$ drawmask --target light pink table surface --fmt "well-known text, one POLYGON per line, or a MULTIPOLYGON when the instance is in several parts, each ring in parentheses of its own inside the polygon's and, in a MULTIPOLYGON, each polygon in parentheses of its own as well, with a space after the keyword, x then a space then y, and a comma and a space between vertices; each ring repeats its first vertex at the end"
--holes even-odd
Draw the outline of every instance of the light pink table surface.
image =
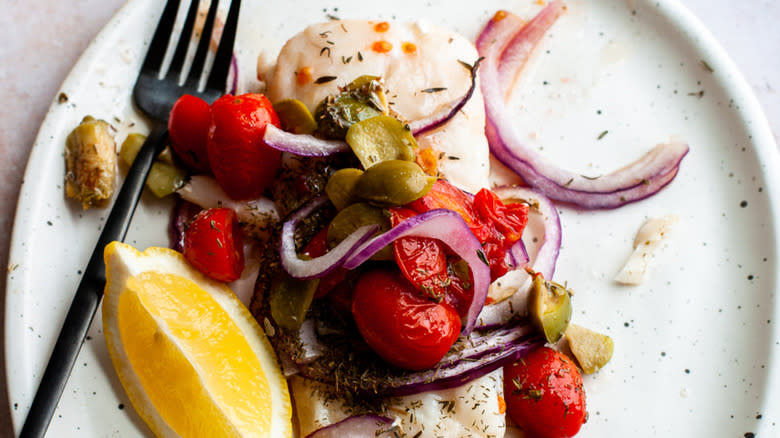
MULTIPOLYGON (((0 0, 0 103, 0 216, 0 266, 7 266, 10 237, 17 197, 31 145, 50 104, 71 67, 88 44, 125 0, 82 0, 72 1, 50 0, 0 0)), ((704 23, 721 43, 746 77, 766 112, 776 139, 780 133, 780 27, 780 0, 753 0, 746 2, 730 0, 682 0, 704 23)), ((4 347, 0 354, 0 435, 12 437, 4 368, 4 347)), ((4 310, 0 310, 0 340, 4 339, 4 310)), ((5 273, 0 276, 0 296, 5 297, 5 273)))

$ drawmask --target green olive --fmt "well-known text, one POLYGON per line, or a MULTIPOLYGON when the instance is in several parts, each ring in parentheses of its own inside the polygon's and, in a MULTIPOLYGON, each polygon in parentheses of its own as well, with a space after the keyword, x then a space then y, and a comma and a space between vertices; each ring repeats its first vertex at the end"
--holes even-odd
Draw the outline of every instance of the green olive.
POLYGON ((553 343, 557 342, 563 335, 567 328, 571 319, 572 309, 569 290, 558 284, 544 280, 541 275, 534 275, 534 277, 529 297, 529 308, 532 319, 540 330, 542 330, 548 342, 553 343))
POLYGON ((345 168, 339 170, 332 174, 327 183, 325 190, 329 198, 339 212, 358 199, 354 196, 354 188, 360 178, 364 173, 362 170, 354 168, 345 168))
POLYGON ((278 326, 290 330, 297 330, 301 327, 310 306, 319 283, 318 279, 305 280, 297 279, 282 274, 275 277, 271 286, 269 299, 271 315, 278 326))
POLYGON ((162 198, 171 194, 183 186, 187 178, 187 172, 181 168, 158 159, 153 163, 148 175, 145 183, 147 188, 158 198, 162 198))
MULTIPOLYGON (((383 209, 366 203, 354 203, 340 211, 334 218, 328 227, 327 236, 328 244, 331 248, 335 246, 362 226, 375 224, 379 225, 379 229, 376 234, 386 232, 391 227, 388 215, 383 209)), ((387 246, 377 253, 372 259, 377 260, 393 260, 392 246, 387 246)))
POLYGON ((312 134, 317 128, 317 123, 314 117, 305 105, 300 100, 294 99, 287 99, 274 103, 273 107, 280 119, 282 130, 296 134, 312 134))
POLYGON ((415 157, 415 152, 418 148, 417 142, 409 129, 397 119, 391 116, 381 115, 353 124, 347 132, 345 139, 366 170, 379 162, 390 160, 400 160, 413 161, 415 157))
POLYGON ((375 165, 366 170, 357 182, 354 188, 354 195, 363 200, 382 206, 405 205, 425 195, 431 188, 437 179, 426 174, 415 162, 399 160, 388 160, 375 165))
POLYGON ((146 140, 146 136, 139 133, 130 133, 123 142, 119 154, 120 158, 125 165, 131 166, 135 158, 146 140))
POLYGON ((565 333, 570 348, 581 368, 587 374, 592 374, 605 365, 610 361, 613 353, 614 344, 612 339, 608 336, 574 324, 570 324, 566 330, 565 333))

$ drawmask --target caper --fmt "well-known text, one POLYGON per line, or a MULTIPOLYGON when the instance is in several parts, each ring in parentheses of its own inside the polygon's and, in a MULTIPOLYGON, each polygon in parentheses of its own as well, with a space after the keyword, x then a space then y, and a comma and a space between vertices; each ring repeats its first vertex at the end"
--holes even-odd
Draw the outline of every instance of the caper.
POLYGON ((401 160, 412 161, 415 157, 415 152, 418 148, 417 142, 409 129, 397 119, 391 116, 381 115, 362 121, 351 126, 346 135, 346 140, 355 154, 366 169, 380 162, 388 160, 401 160))
POLYGON ((275 322, 281 327, 290 330, 297 330, 301 327, 310 306, 319 283, 318 279, 303 280, 293 278, 287 275, 282 274, 275 277, 271 286, 269 299, 271 315, 275 322))
POLYGON ((282 129, 295 134, 312 134, 317 128, 317 123, 314 117, 305 105, 300 100, 294 99, 284 99, 272 105, 280 120, 282 129))
POLYGON ((354 168, 345 168, 339 170, 332 174, 327 183, 325 190, 329 198, 336 208, 340 211, 356 201, 354 194, 354 188, 357 182, 364 172, 362 170, 354 168))
POLYGON ((542 330, 548 342, 555 343, 560 339, 567 328, 572 314, 572 309, 569 291, 559 284, 544 280, 540 274, 534 274, 529 299, 529 308, 532 319, 540 330, 542 330))
POLYGON ((436 178, 426 175, 418 165, 411 161, 395 160, 388 160, 375 165, 366 170, 357 182, 354 188, 354 195, 361 199, 381 206, 405 205, 425 195, 431 188, 436 180, 436 178))
POLYGON ((387 101, 380 78, 375 76, 361 76, 345 87, 340 93, 326 97, 317 107, 314 117, 317 124, 317 134, 327 138, 343 140, 349 128, 354 124, 382 114, 388 114, 389 110, 387 101))
POLYGON ((608 336, 574 324, 570 324, 566 330, 565 333, 570 348, 581 368, 587 374, 592 374, 609 362, 613 353, 613 340, 608 336))
MULTIPOLYGON (((376 234, 386 232, 391 227, 388 215, 383 209, 366 203, 354 203, 340 211, 334 218, 328 227, 327 236, 328 245, 332 248, 360 227, 375 224, 379 225, 379 229, 376 234)), ((392 248, 388 246, 377 253, 372 259, 377 260, 393 260, 392 248)))

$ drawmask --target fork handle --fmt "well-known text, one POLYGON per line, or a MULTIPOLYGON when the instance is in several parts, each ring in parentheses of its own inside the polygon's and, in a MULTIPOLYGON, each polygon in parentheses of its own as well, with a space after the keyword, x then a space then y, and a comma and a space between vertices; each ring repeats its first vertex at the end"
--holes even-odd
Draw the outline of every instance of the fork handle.
POLYGON ((167 135, 167 127, 165 123, 156 123, 136 157, 118 194, 85 270, 57 340, 20 434, 19 438, 42 438, 45 434, 67 382, 103 294, 106 280, 103 253, 105 246, 115 240, 124 240, 147 176, 154 160, 162 149, 167 135))

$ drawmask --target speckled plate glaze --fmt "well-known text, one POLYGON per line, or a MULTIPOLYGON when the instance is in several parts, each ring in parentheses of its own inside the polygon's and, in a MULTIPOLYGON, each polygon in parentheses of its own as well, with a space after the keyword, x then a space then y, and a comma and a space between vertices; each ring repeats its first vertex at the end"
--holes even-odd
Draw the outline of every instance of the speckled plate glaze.
MULTIPOLYGON (((518 122, 529 134, 526 140, 563 165, 590 175, 604 173, 636 158, 653 145, 671 138, 682 138, 692 146, 676 180, 656 197, 613 211, 586 212, 560 207, 564 240, 556 278, 576 289, 574 322, 608 333, 616 342, 614 358, 605 369, 585 379, 590 417, 579 436, 777 436, 780 418, 778 372, 778 188, 778 154, 765 119, 744 80, 708 32, 678 2, 670 0, 570 0, 568 13, 557 23, 525 71, 513 97, 518 122), (681 219, 671 239, 652 263, 649 279, 638 287, 620 287, 611 280, 631 251, 633 236, 645 218, 674 213, 681 219)), ((67 100, 55 100, 33 148, 19 202, 9 266, 6 308, 6 367, 14 425, 20 428, 85 264, 107 212, 84 210, 63 198, 63 144, 66 135, 87 113, 113 122, 120 142, 127 132, 147 129, 143 120, 131 105, 130 90, 163 3, 155 0, 132 0, 117 14, 81 58, 61 88, 67 100)), ((454 28, 473 39, 496 10, 503 7, 529 18, 541 8, 535 0, 429 1, 399 0, 379 3, 354 0, 319 2, 305 0, 290 6, 245 0, 237 45, 242 89, 253 89, 257 53, 274 56, 286 39, 307 24, 335 17, 395 20, 422 19, 454 28)), ((49 436, 150 436, 149 431, 130 406, 107 355, 98 314, 49 430, 49 436)), ((136 246, 167 245, 168 203, 144 194, 127 240, 136 246)))

